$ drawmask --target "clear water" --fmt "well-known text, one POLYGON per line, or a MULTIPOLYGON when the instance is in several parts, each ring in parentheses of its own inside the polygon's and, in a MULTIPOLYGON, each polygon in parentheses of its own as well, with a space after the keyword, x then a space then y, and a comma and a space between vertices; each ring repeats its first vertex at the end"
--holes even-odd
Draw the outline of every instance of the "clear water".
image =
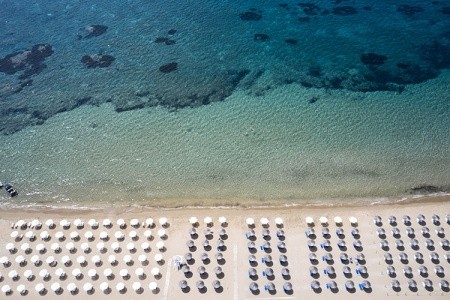
POLYGON ((450 60, 449 1, 397 1, 314 1, 315 6, 296 1, 162 1, 51 1, 0 1, 0 58, 29 50, 36 44, 50 43, 54 52, 41 63, 39 73, 21 77, 30 65, 12 74, 0 73, 0 151, 1 155, 0 180, 12 182, 21 195, 13 200, 2 190, 1 203, 37 204, 114 204, 181 205, 326 202, 333 203, 378 198, 384 199, 410 194, 412 186, 431 185, 448 192, 450 184, 450 60), (87 68, 81 61, 82 56, 114 55, 115 61, 106 68, 87 68), (85 27, 94 24, 108 26, 106 33, 91 37, 85 27), (166 74, 158 69, 169 62, 177 62, 177 69, 166 74), (385 59, 363 64, 363 56, 372 53, 385 59), (159 37, 176 41, 168 44, 155 42, 159 37), (345 7, 345 16, 335 7, 345 7), (259 20, 242 20, 248 15, 259 20))

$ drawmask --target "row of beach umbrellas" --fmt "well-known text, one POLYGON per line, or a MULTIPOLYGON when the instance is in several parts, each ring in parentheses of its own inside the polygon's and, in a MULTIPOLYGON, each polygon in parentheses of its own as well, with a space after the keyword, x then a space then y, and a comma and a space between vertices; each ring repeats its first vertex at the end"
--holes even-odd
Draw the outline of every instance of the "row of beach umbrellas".
MULTIPOLYGON (((423 214, 419 214, 416 219, 417 223, 422 226, 425 226, 427 223, 426 218, 423 214)), ((436 214, 431 216, 431 223, 437 226, 441 226, 441 218, 437 215, 436 214)), ((412 224, 412 220, 410 216, 406 215, 402 217, 402 221, 404 225, 409 226, 413 225, 412 224)), ((392 226, 397 226, 398 222, 396 216, 389 216, 387 219, 388 223, 392 226)), ((382 216, 375 216, 374 219, 374 224, 379 227, 383 226, 382 216)), ((449 226, 450 224, 450 214, 446 216, 445 221, 449 226)))
MULTIPOLYGON (((313 227, 315 224, 314 218, 309 216, 305 218, 305 219, 306 224, 310 227, 313 227)), ((357 226, 358 224, 358 220, 356 217, 352 216, 351 215, 348 219, 351 225, 353 226, 357 226)), ((343 223, 343 219, 339 216, 337 216, 333 218, 334 223, 339 226, 341 226, 343 223)), ((322 216, 319 219, 320 224, 324 226, 329 224, 329 221, 327 217, 322 216)))

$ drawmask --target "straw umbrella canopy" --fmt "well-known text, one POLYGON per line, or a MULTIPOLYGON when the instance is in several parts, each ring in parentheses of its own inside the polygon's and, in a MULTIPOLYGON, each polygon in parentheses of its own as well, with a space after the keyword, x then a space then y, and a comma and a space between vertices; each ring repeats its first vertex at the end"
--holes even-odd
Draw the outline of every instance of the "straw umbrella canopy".
POLYGON ((203 266, 199 266, 197 270, 200 275, 202 275, 206 273, 206 268, 203 266))
POLYGON ((307 230, 306 229, 305 233, 307 237, 312 238, 315 234, 315 230, 312 228, 311 228, 307 230))
POLYGON ((361 274, 367 274, 368 272, 367 267, 365 266, 360 266, 358 269, 361 274))
POLYGON ((340 248, 345 248, 346 246, 346 245, 345 241, 341 240, 340 239, 337 243, 337 246, 340 248))
POLYGON ((260 223, 264 226, 265 226, 269 225, 269 221, 268 218, 264 217, 260 219, 260 223))
POLYGON ((218 280, 214 280, 212 283, 212 285, 214 289, 219 289, 221 286, 221 282, 218 280))
POLYGON ((389 276, 391 276, 396 274, 394 266, 388 266, 386 272, 389 276))
POLYGON ((351 232, 352 236, 356 238, 358 235, 359 237, 359 230, 357 228, 353 228, 351 232))
POLYGON ((100 285, 100 289, 104 292, 108 291, 109 289, 109 284, 106 282, 102 282, 100 285))
POLYGON ((404 242, 402 240, 398 239, 395 241, 395 243, 397 248, 403 248, 404 246, 404 242))
POLYGON ((352 216, 350 217, 349 218, 349 222, 350 222, 352 226, 354 226, 358 224, 358 221, 356 217, 352 216))
POLYGON ((371 284, 368 280, 364 280, 362 283, 363 288, 365 289, 369 289, 371 288, 371 284))
POLYGON ((269 282, 266 286, 269 291, 274 291, 275 289, 275 284, 271 282, 269 282))
POLYGON ((309 255, 309 259, 310 261, 314 261, 317 260, 317 255, 314 253, 310 253, 309 255))
POLYGON ((411 219, 410 216, 406 215, 404 216, 403 217, 403 222, 405 225, 409 225, 411 223, 411 219))
POLYGON ((419 214, 417 217, 417 222, 422 225, 423 224, 425 223, 425 216, 423 214, 419 214))
POLYGON ((205 286, 204 281, 200 280, 196 282, 196 286, 199 290, 204 288, 205 286))
POLYGON ((378 228, 377 231, 377 235, 380 237, 384 235, 385 235, 385 230, 382 228, 378 228))
POLYGON ((449 287, 449 282, 446 280, 442 279, 439 284, 440 284, 441 289, 448 289, 449 287))
POLYGON ((148 227, 152 227, 154 226, 154 222, 153 218, 147 218, 145 222, 147 228, 148 227))
POLYGON ((426 239, 425 242, 425 244, 427 248, 431 248, 434 247, 434 241, 431 239, 426 239))
POLYGON ((311 288, 314 290, 316 290, 320 288, 320 284, 319 281, 315 280, 311 282, 311 288))
POLYGON ((311 266, 309 269, 309 271, 310 275, 314 277, 314 276, 318 274, 318 268, 314 266, 311 266))
POLYGON ((248 258, 249 263, 253 263, 257 261, 256 257, 253 255, 249 255, 248 258))
POLYGON ((274 275, 274 272, 272 268, 266 268, 265 271, 266 276, 270 277, 274 275))
POLYGON ((289 276, 290 274, 290 272, 288 268, 282 268, 281 271, 282 276, 289 276))
POLYGON ((223 226, 224 225, 228 222, 227 221, 226 217, 222 216, 220 218, 219 216, 219 220, 218 218, 220 224, 223 226))
POLYGON ((308 240, 307 243, 308 247, 311 248, 315 247, 315 241, 313 240, 308 240))
POLYGON ((322 236, 324 237, 330 234, 330 232, 329 228, 325 227, 323 228, 322 229, 322 236))
POLYGON ((334 216, 334 221, 336 225, 341 225, 343 221, 341 217, 340 216, 336 216, 335 218, 334 216))
POLYGON ((429 279, 425 279, 423 282, 423 286, 426 288, 431 288, 433 285, 432 281, 429 279))
MULTIPOLYGON (((439 260, 439 255, 435 252, 431 252, 430 255, 430 259, 433 261, 439 260)), ((423 259, 423 254, 422 257, 423 259)))
POLYGON ((262 229, 262 236, 265 237, 271 236, 270 235, 270 231, 268 229, 264 229, 263 231, 262 229))
POLYGON ((256 247, 254 242, 248 242, 247 245, 248 249, 255 249, 256 247))
POLYGON ((323 225, 328 224, 328 219, 325 217, 323 216, 319 218, 319 222, 323 225))
POLYGON ((424 234, 424 236, 428 234, 429 234, 429 228, 425 226, 421 228, 421 232, 423 236, 424 234))
POLYGON ((380 241, 380 246, 383 250, 383 248, 387 248, 388 246, 388 242, 387 241, 383 239, 383 240, 380 241))
POLYGON ((407 227, 406 230, 406 232, 409 237, 413 237, 415 235, 415 231, 414 228, 410 227, 407 227))
POLYGON ((204 252, 204 253, 201 254, 200 257, 202 261, 204 261, 208 259, 208 254, 204 252))
POLYGON ((181 280, 179 283, 179 287, 182 289, 186 289, 188 286, 188 284, 186 280, 181 280))
POLYGON ((227 233, 225 228, 221 228, 219 232, 219 236, 224 237, 227 233))
POLYGON ((292 291, 293 288, 291 283, 289 282, 287 282, 283 284, 283 289, 286 291, 292 291))
POLYGON ((344 253, 342 253, 341 252, 340 257, 341 262, 345 262, 348 261, 349 257, 348 259, 348 254, 344 253))
POLYGON ((330 261, 333 260, 333 257, 331 253, 327 253, 323 256, 326 261, 330 261))
POLYGON ((335 290, 337 288, 337 284, 334 280, 332 281, 330 281, 327 285, 331 288, 329 289, 335 290))
POLYGON ((204 218, 204 223, 207 225, 211 225, 212 223, 213 222, 211 217, 208 216, 204 218))
POLYGON ((349 280, 345 282, 345 287, 348 289, 354 289, 355 286, 353 281, 351 280, 349 280))
POLYGON ((306 216, 305 221, 308 226, 313 226, 314 224, 314 219, 311 217, 307 217, 306 216))
POLYGON ((438 265, 436 266, 435 266, 434 270, 437 275, 442 275, 446 274, 444 272, 444 268, 442 266, 438 265))
POLYGON ((411 248, 415 248, 419 246, 419 244, 418 240, 413 238, 413 239, 410 240, 410 244, 411 248))
POLYGON ((403 269, 403 273, 406 275, 411 275, 413 272, 412 268, 409 266, 405 266, 403 269))
POLYGON ((438 236, 441 236, 445 234, 444 228, 439 226, 440 227, 436 227, 435 231, 438 236))
MULTIPOLYGON (((419 252, 416 252, 414 255, 416 261, 424 260, 423 259, 423 254, 419 252)), ((430 253, 430 257, 431 259, 431 255, 430 253)))
POLYGON ((322 243, 322 244, 324 248, 328 248, 332 245, 331 244, 329 240, 324 240, 322 243))
POLYGON ((271 247, 270 242, 267 241, 263 244, 263 248, 266 249, 270 249, 271 247))
POLYGON ((285 234, 284 230, 281 229, 276 232, 276 236, 279 238, 281 238, 285 236, 285 234))
POLYGON ((400 251, 399 256, 400 261, 406 261, 408 260, 408 256, 405 252, 401 252, 400 251))
POLYGON ((253 277, 257 275, 257 270, 254 268, 249 268, 248 272, 249 276, 249 277, 253 277))
POLYGON ((356 248, 361 248, 362 246, 362 244, 360 240, 357 240, 353 242, 353 246, 356 248))
POLYGON ((346 275, 351 274, 351 268, 347 266, 343 266, 343 274, 346 275))
POLYGON ((392 228, 392 232, 391 230, 393 236, 396 237, 394 236, 399 236, 400 234, 400 230, 396 227, 392 228))
POLYGON ((288 262, 288 259, 286 255, 280 255, 279 260, 281 264, 288 262))
POLYGON ((135 228, 139 227, 140 223, 138 219, 134 218, 130 220, 130 225, 135 228))
POLYGON ((257 283, 255 282, 251 282, 249 286, 249 289, 252 291, 257 291, 259 288, 257 283))
POLYGON ((377 226, 381 226, 382 224, 382 218, 379 216, 375 216, 374 219, 374 224, 377 226))
POLYGON ((399 288, 400 286, 400 282, 397 280, 395 279, 391 281, 391 284, 392 288, 399 288))
POLYGON ((285 249, 286 247, 285 243, 283 242, 279 242, 277 245, 278 248, 281 249, 285 249))
POLYGON ((417 286, 417 284, 415 280, 411 279, 409 280, 408 281, 408 286, 411 288, 416 288, 417 286))
POLYGON ((217 275, 219 275, 223 273, 223 271, 221 267, 219 266, 218 266, 214 268, 214 273, 217 275))
POLYGON ((335 274, 335 270, 333 266, 327 266, 326 269, 327 274, 331 275, 335 274))
POLYGON ((449 213, 446 217, 446 223, 450 225, 450 215, 449 213))
POLYGON ((392 262, 392 255, 390 253, 386 253, 384 256, 385 261, 388 262, 392 262))
POLYGON ((440 242, 441 247, 445 249, 445 248, 449 248, 450 246, 450 242, 446 239, 442 239, 440 242))

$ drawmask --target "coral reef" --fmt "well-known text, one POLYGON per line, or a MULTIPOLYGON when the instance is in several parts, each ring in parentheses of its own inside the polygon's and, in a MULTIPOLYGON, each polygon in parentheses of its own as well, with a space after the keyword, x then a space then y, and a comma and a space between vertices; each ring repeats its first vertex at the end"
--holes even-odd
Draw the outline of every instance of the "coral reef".
POLYGON ((27 50, 13 53, 6 55, 4 58, 0 59, 0 72, 10 75, 14 74, 20 71, 24 71, 20 78, 20 79, 24 79, 29 77, 42 71, 46 67, 43 63, 47 57, 49 57, 53 54, 53 50, 51 45, 47 44, 37 44, 32 47, 31 50, 27 50))
POLYGON ((167 64, 166 64, 159 67, 159 71, 163 73, 169 73, 174 71, 177 70, 178 66, 178 63, 174 62, 172 62, 167 64))
POLYGON ((96 67, 103 68, 108 67, 113 63, 115 59, 113 56, 109 55, 102 54, 100 55, 85 55, 81 58, 81 62, 88 68, 98 68, 96 67))

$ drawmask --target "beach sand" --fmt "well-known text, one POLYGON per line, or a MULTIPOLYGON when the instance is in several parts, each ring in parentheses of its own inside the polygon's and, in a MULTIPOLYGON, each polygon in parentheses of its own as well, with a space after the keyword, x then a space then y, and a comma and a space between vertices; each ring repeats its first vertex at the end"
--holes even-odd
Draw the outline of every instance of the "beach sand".
POLYGON ((63 298, 90 299, 194 299, 323 299, 327 298, 344 299, 381 299, 387 296, 394 296, 401 299, 447 299, 450 293, 438 285, 441 280, 450 280, 450 261, 445 258, 447 250, 439 244, 442 239, 449 239, 450 227, 446 219, 450 211, 450 196, 424 197, 413 201, 365 206, 310 206, 239 208, 185 208, 171 209, 135 207, 88 209, 1 208, 0 233, 0 257, 6 256, 11 262, 9 266, 0 265, 1 286, 10 285, 12 292, 9 296, 2 292, 0 299, 57 299, 63 298), (315 242, 319 277, 315 279, 310 276, 309 270, 314 264, 308 259, 311 252, 307 245, 309 239, 304 232, 309 228, 305 221, 308 216, 314 218, 315 242), (246 234, 249 230, 245 220, 250 217, 254 219, 256 267, 257 278, 249 278, 248 272, 251 267, 248 260, 250 253, 246 234), (184 256, 189 250, 186 242, 192 239, 197 250, 191 252, 195 260, 187 263, 191 272, 186 275, 174 266, 173 256, 184 256), (406 235, 406 226, 402 219, 404 215, 409 215, 420 248, 416 251, 409 246, 411 238, 406 235), (377 215, 381 217, 390 249, 386 251, 381 248, 374 219, 377 215), (339 249, 336 243, 340 240, 335 233, 338 227, 333 220, 337 216, 341 216, 347 249, 339 249), (41 229, 12 229, 11 225, 20 220, 30 222, 35 219, 40 220, 43 224, 41 229), (260 218, 267 218, 271 249, 267 252, 259 248, 265 243, 260 218), (397 277, 391 278, 385 273, 388 265, 383 259, 386 252, 391 252, 397 277), (408 279, 402 271, 406 265, 413 269, 413 278, 417 283, 417 291, 408 289, 408 279), (419 263, 415 261, 413 254, 419 250, 424 256, 423 265, 427 267, 429 273, 423 276, 418 273, 419 263), (110 246, 116 241, 115 231, 122 231, 126 237, 119 244, 122 250, 116 254, 110 246), (151 230, 154 239, 147 240, 143 224, 147 218, 153 218, 155 225, 151 230), (106 252, 101 254, 96 248, 101 231, 107 232, 110 240, 104 241, 106 252), (404 249, 397 249, 391 231, 394 226, 400 230, 400 238, 404 243, 404 249), (188 233, 192 227, 188 219, 193 216, 198 217, 197 236, 194 240, 188 233), (328 217, 329 238, 322 237, 322 226, 318 220, 321 216, 328 217), (222 249, 223 261, 216 261, 217 243, 221 238, 224 244, 222 249), (204 234, 205 228, 210 228, 212 235, 209 240, 210 248, 204 249, 203 243, 207 238, 204 234), (59 267, 67 272, 67 278, 61 281, 54 273, 59 267), (63 293, 59 296, 50 288, 53 282, 59 282, 63 293), (71 295, 66 286, 73 282, 79 288, 77 295, 71 295), (39 271, 46 268, 52 277, 46 282, 40 277, 39 271), (346 280, 353 280, 356 289, 350 292, 345 289, 346 280), (101 282, 107 282, 112 290, 106 295, 100 288, 101 282), (67 254, 73 262, 71 266, 64 266, 60 259, 67 254), (37 254, 43 262, 39 267, 32 264, 31 257, 37 254), (72 221, 79 218, 84 222, 84 229, 76 229, 72 221), (92 283, 94 290, 90 295, 82 289, 85 283, 92 283), (72 223, 69 229, 62 229, 59 222, 64 218, 72 223), (248 287, 253 281, 259 285, 259 291, 254 295, 248 287), (102 272, 109 267, 115 276, 112 280, 106 278, 102 272), (91 253, 84 253, 80 245, 87 241, 92 249, 91 253), (138 267, 142 267, 147 277, 141 279, 134 273, 138 267), (367 279, 371 285, 371 289, 361 290, 358 285, 367 279), (398 279, 401 291, 394 291, 391 286, 392 279, 398 279), (57 228, 50 229, 44 224, 47 219, 54 219, 57 228), (77 252, 71 254, 64 246, 73 241, 77 252), (43 283, 46 290, 41 296, 34 288, 39 283, 43 283), (35 276, 34 280, 28 281, 23 274, 28 268, 35 276), (16 289, 21 284, 26 286, 28 293, 23 297, 16 289), (89 219, 96 219, 99 223, 98 229, 92 229, 88 224, 89 219), (346 253, 353 262, 343 263, 339 258, 341 253, 346 253), (432 289, 426 290, 421 283, 430 278, 433 284, 432 289), (61 253, 54 253, 50 246, 56 242, 62 247, 61 253), (74 268, 79 268, 84 276, 78 280, 72 274, 74 268), (118 218, 123 218, 128 226, 121 230, 116 223, 118 218), (112 267, 108 260, 110 254, 114 254, 119 264, 112 267), (313 291, 310 285, 314 279, 320 283, 321 290, 313 291), (408 262, 402 263, 398 257, 400 251, 408 254, 408 262), (77 256, 85 256, 88 265, 82 267, 77 261, 77 256), (103 265, 95 266, 91 259, 95 255, 99 255, 103 265), (57 266, 49 266, 46 262, 47 256, 54 256, 57 266), (325 275, 324 271, 329 265, 334 267, 336 275, 325 275), (105 228, 101 222, 108 217, 113 223, 112 228, 105 228), (9 253, 5 246, 11 242, 18 251, 13 254, 9 253), (143 267, 138 258, 141 254, 146 255, 149 263, 143 267), (341 270, 347 265, 351 270, 351 278, 346 278, 341 270), (8 276, 10 270, 16 270, 20 277, 15 281, 8 276), (362 264, 367 268, 367 277, 356 273, 362 264), (142 289, 140 294, 131 288, 134 282, 140 282, 142 289), (331 264, 321 259, 330 252, 335 260, 331 264), (54 235, 59 231, 64 232, 65 241, 57 241, 54 235), (98 276, 95 280, 88 276, 88 269, 96 269, 98 276), (435 242, 434 248, 426 249, 425 244, 427 237, 435 242), (125 255, 130 255, 134 262, 131 266, 126 265, 123 259, 125 255), (161 216, 168 219, 168 227, 164 228, 158 223, 161 216), (50 241, 42 241, 40 235, 44 230, 50 234, 50 241), (35 246, 41 243, 46 247, 46 252, 40 255, 35 246), (398 225, 393 226, 388 223, 388 216, 396 216, 398 225), (92 231, 95 241, 88 242, 84 235, 88 231, 92 231), (362 242, 362 249, 356 250, 352 244, 357 238, 362 242), (161 265, 155 262, 154 255, 161 253, 164 261, 161 265), (116 285, 121 282, 125 284, 126 292, 117 292, 116 285), (33 231, 37 239, 31 242, 26 236, 27 231, 33 231), (71 241, 70 234, 77 230, 81 240, 71 241), (439 265, 443 267, 444 275, 438 276, 433 269, 439 265), (418 224, 416 219, 419 214, 425 215, 425 225, 418 224), (21 254, 27 264, 21 267, 15 260, 21 254), (330 242, 332 249, 322 249, 321 245, 327 238, 330 242), (141 247, 142 242, 149 242, 151 250, 146 253, 141 247), (133 254, 126 248, 129 242, 135 243, 136 250, 133 254), (129 278, 123 279, 119 273, 121 269, 128 269, 129 278), (180 280, 186 280, 189 288, 183 291, 179 286, 180 280), (292 283, 292 292, 286 292, 282 286, 287 282, 292 283), (331 290, 325 285, 335 280, 338 290, 331 290), (20 247, 27 242, 32 250, 26 254, 20 247), (159 268, 161 275, 155 277, 150 273, 153 267, 159 268), (273 268, 274 277, 264 276, 267 267, 273 268), (139 219, 139 227, 133 228, 130 224, 130 219, 139 219), (437 252, 439 261, 430 261, 430 252, 437 252), (266 291, 264 286, 272 282, 275 286, 275 291, 266 291), (440 216, 440 226, 433 224, 432 215, 440 216), (129 231, 136 231, 139 240, 132 240, 129 236, 129 231), (359 264, 356 259, 359 253, 364 253, 365 261, 359 264), (209 227, 204 222, 204 217, 211 217, 214 223, 209 227), (283 268, 288 268, 291 274, 287 277, 280 276, 283 268), (159 229, 164 229, 168 237, 161 239, 158 235, 159 229), (429 237, 420 233, 423 226, 429 227, 429 237), (351 226, 349 219, 352 215, 358 219, 357 225, 351 226), (13 231, 24 237, 19 241, 10 236, 13 231), (151 282, 157 283, 157 289, 152 293, 148 287, 151 282), (271 255, 273 264, 261 262, 267 255, 271 255), (206 288, 200 290, 195 286, 202 279, 206 288), (227 222, 224 227, 218 222, 221 216, 226 217, 227 222), (155 245, 162 240, 165 248, 161 252, 155 245), (282 228, 275 224, 275 218, 283 218, 282 228), (279 261, 280 254, 288 257, 283 266, 279 261), (441 226, 445 233, 438 236, 434 230, 441 226), (220 280, 221 288, 213 289, 214 280, 220 280), (357 228, 361 237, 353 237, 351 231, 357 228), (200 258, 206 252, 210 260, 204 263, 200 258), (198 270, 203 265, 207 275, 200 276, 198 270), (279 238, 275 233, 283 229, 285 238, 279 238), (224 274, 215 275, 215 269, 219 265, 224 274), (280 242, 285 242, 285 250, 281 250, 276 246, 280 242), (219 231, 223 228, 227 234, 220 238, 219 231))

